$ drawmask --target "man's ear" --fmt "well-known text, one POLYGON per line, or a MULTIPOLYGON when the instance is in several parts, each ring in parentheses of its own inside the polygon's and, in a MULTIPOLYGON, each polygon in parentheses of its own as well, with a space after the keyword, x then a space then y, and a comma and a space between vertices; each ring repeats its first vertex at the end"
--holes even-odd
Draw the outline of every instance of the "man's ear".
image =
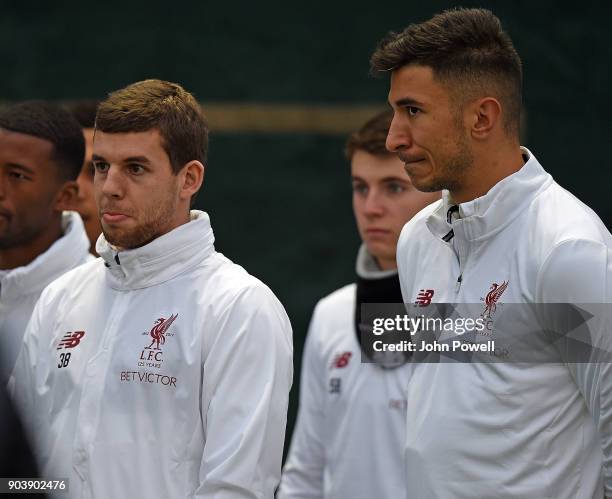
POLYGON ((78 185, 76 181, 65 181, 62 185, 56 196, 54 206, 54 210, 60 212, 67 210, 74 210, 77 204, 78 190, 78 185))
POLYGON ((470 130, 472 137, 476 140, 483 140, 489 137, 492 131, 496 129, 500 124, 502 111, 502 107, 498 100, 492 97, 487 97, 476 100, 472 103, 469 110, 470 122, 470 130))
POLYGON ((179 198, 182 200, 190 200, 194 194, 198 192, 204 181, 205 167, 200 161, 192 160, 183 167, 179 173, 179 183, 180 187, 179 198))

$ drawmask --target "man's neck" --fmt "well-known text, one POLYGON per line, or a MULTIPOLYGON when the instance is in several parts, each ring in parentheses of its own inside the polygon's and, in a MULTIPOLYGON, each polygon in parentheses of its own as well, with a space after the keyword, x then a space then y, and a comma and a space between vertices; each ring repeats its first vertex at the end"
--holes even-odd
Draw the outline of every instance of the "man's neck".
POLYGON ((374 258, 380 270, 384 271, 391 270, 396 270, 397 268, 397 264, 395 259, 386 259, 375 257, 374 258))
POLYGON ((0 249, 0 270, 10 270, 27 265, 32 262, 35 258, 47 251, 53 243, 63 236, 60 218, 56 223, 51 224, 51 227, 47 227, 43 232, 23 245, 4 249, 0 249))

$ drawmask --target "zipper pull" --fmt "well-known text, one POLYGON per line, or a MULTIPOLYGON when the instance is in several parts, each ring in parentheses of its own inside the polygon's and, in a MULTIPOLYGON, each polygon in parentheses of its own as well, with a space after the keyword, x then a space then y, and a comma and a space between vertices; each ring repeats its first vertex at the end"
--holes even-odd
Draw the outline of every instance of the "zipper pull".
POLYGON ((456 284, 456 293, 458 293, 460 289, 462 281, 462 275, 461 273, 457 279, 456 284))

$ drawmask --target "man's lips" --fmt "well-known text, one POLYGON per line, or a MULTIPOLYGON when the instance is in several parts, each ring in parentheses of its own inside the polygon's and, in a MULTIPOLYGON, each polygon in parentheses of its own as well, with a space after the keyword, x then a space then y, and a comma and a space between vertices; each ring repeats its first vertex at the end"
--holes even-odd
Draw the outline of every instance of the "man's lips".
POLYGON ((419 162, 425 160, 425 157, 421 156, 414 156, 407 154, 404 152, 398 152, 397 155, 400 160, 406 164, 414 163, 419 162))
POLYGON ((425 160, 425 158, 400 158, 404 163, 404 164, 408 166, 409 165, 421 162, 425 160))
POLYGON ((104 211, 102 214, 102 219, 107 223, 118 223, 123 221, 130 217, 129 216, 129 215, 119 212, 111 211, 104 211))
POLYGON ((390 233, 390 231, 386 229, 378 228, 369 228, 364 232, 369 235, 382 235, 390 233))

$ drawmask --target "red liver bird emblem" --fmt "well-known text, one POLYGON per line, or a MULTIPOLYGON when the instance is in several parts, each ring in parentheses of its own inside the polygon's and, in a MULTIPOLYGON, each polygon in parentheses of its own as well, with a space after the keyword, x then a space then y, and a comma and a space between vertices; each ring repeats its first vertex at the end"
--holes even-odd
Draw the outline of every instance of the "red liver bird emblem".
POLYGON ((165 334, 168 329, 178 316, 178 314, 174 314, 167 319, 162 318, 158 318, 155 322, 155 324, 149 333, 152 338, 152 342, 146 349, 160 350, 160 345, 163 345, 165 342, 165 334), (152 348, 154 344, 156 346, 152 348))
POLYGON ((508 281, 505 281, 500 284, 494 283, 491 286, 490 290, 487 294, 485 298, 485 308, 481 316, 484 318, 488 318, 490 319, 496 310, 497 302, 500 298, 506 289, 508 285, 508 281))

